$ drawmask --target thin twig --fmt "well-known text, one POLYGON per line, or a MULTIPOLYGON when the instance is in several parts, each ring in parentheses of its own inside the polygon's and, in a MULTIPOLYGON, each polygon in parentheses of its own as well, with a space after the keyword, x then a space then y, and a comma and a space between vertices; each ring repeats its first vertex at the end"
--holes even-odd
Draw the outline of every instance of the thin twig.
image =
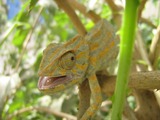
POLYGON ((122 16, 121 12, 123 9, 123 7, 119 5, 116 4, 114 0, 105 0, 108 5, 110 8, 112 12, 113 20, 116 24, 118 28, 118 30, 121 26, 122 20, 122 16))
POLYGON ((22 114, 26 112, 32 112, 34 110, 41 112, 44 112, 55 115, 56 116, 64 118, 71 120, 76 120, 76 117, 68 114, 66 113, 55 111, 50 108, 46 107, 41 107, 31 106, 29 107, 23 108, 17 111, 12 114, 8 115, 7 120, 10 120, 14 117, 18 115, 22 114))
POLYGON ((75 0, 67 0, 71 7, 78 10, 79 11, 85 16, 89 18, 95 23, 97 23, 100 19, 101 21, 101 17, 93 11, 91 10, 87 10, 87 8, 82 4, 75 0))
POLYGON ((55 1, 60 8, 63 9, 70 18, 73 23, 79 34, 84 36, 87 32, 81 21, 79 19, 75 12, 72 8, 68 3, 66 0, 55 0, 55 1))
POLYGON ((138 10, 138 20, 141 18, 143 10, 147 1, 148 0, 141 0, 141 3, 138 10))
POLYGON ((37 17, 35 19, 31 29, 28 34, 24 42, 22 51, 17 63, 15 70, 15 72, 17 72, 19 68, 19 66, 22 60, 24 54, 26 50, 28 44, 31 38, 33 32, 36 26, 39 19, 41 13, 43 9, 43 7, 41 7, 38 12, 37 17))
POLYGON ((113 13, 116 13, 122 10, 123 8, 123 7, 116 4, 115 1, 116 0, 105 0, 107 4, 108 4, 111 9, 113 13))
POLYGON ((152 64, 155 69, 156 65, 155 67, 156 63, 156 62, 158 58, 160 55, 160 25, 157 29, 157 32, 154 36, 152 40, 152 42, 150 48, 150 52, 149 57, 152 64))
POLYGON ((138 49, 137 49, 139 52, 143 60, 147 63, 148 67, 148 70, 151 70, 149 71, 153 70, 152 64, 151 63, 149 59, 149 56, 146 49, 145 50, 145 46, 141 35, 140 31, 137 30, 136 36, 137 40, 136 38, 137 45, 136 43, 138 49))
POLYGON ((141 22, 142 22, 148 25, 153 28, 157 28, 157 26, 153 24, 150 20, 141 16, 140 21, 141 22))
MULTIPOLYGON (((137 30, 136 37, 137 38, 136 41, 137 42, 136 47, 139 49, 137 49, 139 52, 143 60, 145 60, 145 62, 146 62, 148 66, 148 70, 153 70, 153 68, 151 63, 149 59, 149 56, 145 48, 143 40, 141 34, 139 30, 137 30)), ((141 17, 142 19, 142 12, 144 8, 147 1, 148 0, 142 0, 140 5, 138 9, 138 21, 139 21, 141 17)))

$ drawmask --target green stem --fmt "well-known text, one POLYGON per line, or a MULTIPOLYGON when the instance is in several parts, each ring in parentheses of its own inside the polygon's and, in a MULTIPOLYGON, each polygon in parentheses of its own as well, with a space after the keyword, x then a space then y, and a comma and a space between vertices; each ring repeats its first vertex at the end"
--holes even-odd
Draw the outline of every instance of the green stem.
POLYGON ((127 90, 128 80, 130 70, 132 55, 132 51, 133 49, 135 32, 137 20, 137 11, 139 3, 139 0, 126 0, 126 4, 122 26, 121 40, 120 47, 120 54, 118 70, 117 80, 115 90, 114 98, 113 102, 113 106, 111 118, 113 120, 121 120, 122 113, 127 90))

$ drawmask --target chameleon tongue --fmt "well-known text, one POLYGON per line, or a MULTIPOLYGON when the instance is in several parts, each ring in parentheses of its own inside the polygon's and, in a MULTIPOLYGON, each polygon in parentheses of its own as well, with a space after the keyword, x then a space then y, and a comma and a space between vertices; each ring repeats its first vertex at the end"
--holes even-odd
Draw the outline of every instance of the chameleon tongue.
POLYGON ((51 88, 52 86, 52 88, 58 85, 69 81, 70 80, 69 77, 65 76, 62 76, 58 77, 40 77, 39 80, 38 84, 38 88, 41 89, 51 88))
POLYGON ((63 76, 61 77, 46 77, 48 78, 44 77, 46 78, 44 85, 47 86, 51 85, 53 83, 57 80, 61 78, 63 78, 63 76))

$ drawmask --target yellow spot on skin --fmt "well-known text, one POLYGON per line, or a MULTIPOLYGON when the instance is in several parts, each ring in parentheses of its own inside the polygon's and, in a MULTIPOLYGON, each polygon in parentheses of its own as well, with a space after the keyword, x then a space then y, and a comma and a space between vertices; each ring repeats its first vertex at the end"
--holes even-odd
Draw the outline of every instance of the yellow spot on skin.
POLYGON ((66 70, 61 70, 60 73, 62 75, 66 75, 66 70))
POLYGON ((99 58, 102 58, 105 54, 106 56, 106 54, 114 45, 115 44, 113 40, 108 46, 109 47, 106 47, 101 53, 100 51, 99 58))
POLYGON ((74 79, 70 82, 73 84, 76 84, 78 82, 76 81, 80 82, 79 81, 74 79))
POLYGON ((92 50, 93 51, 97 49, 99 45, 96 43, 91 46, 92 50))
POLYGON ((78 35, 76 36, 70 40, 66 43, 65 42, 65 46, 67 46, 74 42, 75 41, 79 38, 80 38, 80 35, 78 35))
POLYGON ((75 46, 75 50, 76 50, 83 45, 84 45, 84 43, 82 39, 81 42, 78 42, 80 43, 75 46))
MULTIPOLYGON (((51 56, 53 56, 48 58, 49 60, 50 61, 54 55, 55 57, 57 54, 61 49, 62 48, 57 48, 52 54, 51 52, 51 56)), ((55 45, 54 44, 50 44, 50 46, 49 44, 45 50, 46 53, 49 49, 52 49, 55 45)), ((45 59, 45 58, 44 57, 44 59, 45 59)))
POLYGON ((100 87, 98 86, 93 87, 95 88, 95 93, 96 91, 99 92, 100 91, 100 87))
POLYGON ((96 57, 92 57, 90 61, 90 64, 94 65, 94 63, 95 65, 98 59, 96 57))
POLYGON ((72 73, 75 74, 77 73, 77 70, 76 69, 72 69, 72 73))
POLYGON ((85 70, 86 65, 85 67, 85 65, 81 65, 77 64, 76 66, 78 70, 85 70))
POLYGON ((96 101, 99 103, 103 100, 102 99, 98 97, 97 97, 96 101))
POLYGON ((108 38, 112 38, 112 33, 110 31, 107 35, 108 38))
POLYGON ((81 53, 77 54, 76 59, 78 59, 82 58, 85 53, 85 51, 82 51, 84 52, 79 52, 81 53))
POLYGON ((93 37, 99 37, 101 33, 101 30, 95 30, 94 35, 93 33, 93 37))
MULTIPOLYGON (((80 35, 75 36, 72 40, 71 40, 64 45, 64 47, 68 46, 76 41, 77 39, 82 38, 80 35)), ((75 45, 73 50, 76 50, 85 43, 83 42, 85 41, 81 40, 80 41, 76 46, 75 45)))
POLYGON ((93 112, 94 111, 88 111, 87 114, 88 112, 88 116, 92 116, 93 112))

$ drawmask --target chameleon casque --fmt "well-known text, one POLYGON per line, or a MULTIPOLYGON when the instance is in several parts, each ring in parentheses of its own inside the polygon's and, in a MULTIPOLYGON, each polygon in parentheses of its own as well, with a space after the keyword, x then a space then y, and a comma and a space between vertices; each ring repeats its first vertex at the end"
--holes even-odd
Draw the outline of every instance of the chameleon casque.
POLYGON ((97 113, 96 112, 100 106, 102 101, 101 90, 96 75, 97 72, 102 71, 106 71, 110 74, 112 74, 109 69, 112 67, 116 60, 116 58, 118 54, 118 46, 119 40, 115 33, 114 27, 109 23, 105 20, 101 20, 84 36, 77 35, 72 39, 63 44, 61 43, 57 43, 59 44, 52 43, 44 50, 42 59, 39 70, 39 75, 40 77, 38 83, 38 89, 43 93, 48 94, 52 94, 56 92, 64 90, 76 84, 80 84, 86 79, 88 80, 90 89, 91 90, 91 94, 93 101, 89 107, 79 120, 86 120, 93 117, 93 113, 97 113))

